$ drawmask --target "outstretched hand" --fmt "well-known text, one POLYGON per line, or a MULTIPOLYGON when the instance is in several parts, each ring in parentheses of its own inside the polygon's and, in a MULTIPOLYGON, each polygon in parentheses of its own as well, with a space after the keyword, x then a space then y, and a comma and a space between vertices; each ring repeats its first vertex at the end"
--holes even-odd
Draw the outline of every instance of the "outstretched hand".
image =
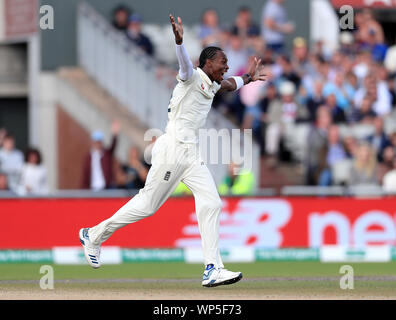
POLYGON ((250 74, 252 81, 263 81, 267 80, 267 76, 264 72, 264 69, 262 65, 261 64, 261 59, 256 59, 258 58, 254 57, 254 61, 250 66, 248 73, 250 74))
POLYGON ((169 15, 173 31, 175 38, 176 44, 180 45, 183 41, 183 27, 182 22, 180 17, 177 18, 177 23, 175 20, 172 14, 169 15))

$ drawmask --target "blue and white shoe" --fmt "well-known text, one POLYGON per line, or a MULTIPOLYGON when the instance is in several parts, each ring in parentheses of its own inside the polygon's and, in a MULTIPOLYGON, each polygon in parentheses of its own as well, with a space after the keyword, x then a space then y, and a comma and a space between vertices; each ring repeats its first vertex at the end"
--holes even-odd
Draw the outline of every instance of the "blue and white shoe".
POLYGON ((100 263, 100 246, 94 246, 90 241, 88 233, 89 228, 81 228, 79 232, 79 238, 82 245, 84 249, 84 254, 89 265, 94 268, 99 268, 101 264, 100 263))
POLYGON ((208 264, 210 265, 207 265, 204 271, 203 277, 202 286, 207 287, 215 287, 221 285, 227 285, 235 283, 242 279, 242 273, 240 272, 233 272, 226 270, 228 269, 221 268, 217 268, 212 264, 208 264))

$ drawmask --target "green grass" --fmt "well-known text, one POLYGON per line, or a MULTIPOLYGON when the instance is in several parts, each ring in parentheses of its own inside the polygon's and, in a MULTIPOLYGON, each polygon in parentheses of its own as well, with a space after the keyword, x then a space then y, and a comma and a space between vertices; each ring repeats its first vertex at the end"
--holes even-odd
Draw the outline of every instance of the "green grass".
MULTIPOLYGON (((213 290, 201 287, 200 282, 203 266, 199 264, 175 263, 126 263, 119 265, 105 265, 96 270, 91 268, 87 265, 53 265, 55 280, 63 280, 56 283, 54 292, 43 292, 38 285, 38 281, 43 275, 39 273, 41 264, 0 264, 0 299, 18 292, 30 292, 29 296, 34 298, 38 296, 45 299, 46 295, 51 298, 62 296, 67 297, 72 293, 82 293, 85 298, 94 293, 100 297, 119 298, 135 292, 140 297, 145 297, 150 299, 151 295, 161 292, 176 299, 182 299, 186 296, 204 298, 208 297, 208 293, 224 299, 239 299, 245 297, 252 299, 291 298, 314 299, 318 298, 355 299, 376 298, 380 299, 387 298, 396 299, 396 280, 380 279, 376 281, 369 279, 355 279, 355 290, 341 290, 339 284, 341 263, 299 262, 280 262, 230 263, 225 266, 231 270, 243 272, 245 280, 231 286, 222 286, 213 290), (159 281, 123 281, 119 279, 157 279, 159 281), (102 279, 106 280, 117 279, 117 281, 81 281, 77 280, 102 279), (167 279, 193 279, 185 281, 164 281, 167 279), (29 282, 18 282, 13 280, 33 280, 29 282)), ((396 261, 387 263, 349 263, 354 269, 354 276, 396 276, 396 261)))
MULTIPOLYGON (((100 268, 95 270, 86 265, 53 265, 55 278, 59 280, 64 279, 119 279, 123 278, 134 279, 165 279, 200 278, 203 269, 203 265, 197 264, 189 264, 178 262, 168 263, 126 263, 119 265, 105 265, 100 268)), ((257 262, 255 263, 230 263, 225 266, 229 269, 243 272, 245 278, 278 277, 336 277, 340 276, 339 270, 341 266, 347 263, 294 262, 257 262)), ((0 280, 33 280, 42 278, 39 271, 42 264, 0 264, 0 280)), ((355 276, 381 276, 385 275, 392 276, 396 276, 396 262, 389 262, 387 263, 349 263, 354 269, 355 276)))

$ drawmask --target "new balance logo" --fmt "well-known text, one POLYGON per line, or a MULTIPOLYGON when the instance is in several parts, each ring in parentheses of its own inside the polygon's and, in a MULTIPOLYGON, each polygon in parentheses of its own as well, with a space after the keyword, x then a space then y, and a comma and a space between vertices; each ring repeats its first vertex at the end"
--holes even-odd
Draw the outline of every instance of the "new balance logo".
POLYGON ((171 173, 170 171, 167 171, 164 177, 165 182, 166 181, 170 181, 169 180, 171 173))

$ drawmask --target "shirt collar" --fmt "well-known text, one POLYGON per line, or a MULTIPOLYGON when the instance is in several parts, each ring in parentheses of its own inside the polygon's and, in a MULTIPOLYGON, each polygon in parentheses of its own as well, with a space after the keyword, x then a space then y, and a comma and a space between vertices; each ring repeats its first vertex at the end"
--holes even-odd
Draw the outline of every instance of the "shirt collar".
POLYGON ((208 76, 201 68, 197 67, 197 70, 205 82, 207 82, 210 86, 214 84, 213 83, 208 76))

